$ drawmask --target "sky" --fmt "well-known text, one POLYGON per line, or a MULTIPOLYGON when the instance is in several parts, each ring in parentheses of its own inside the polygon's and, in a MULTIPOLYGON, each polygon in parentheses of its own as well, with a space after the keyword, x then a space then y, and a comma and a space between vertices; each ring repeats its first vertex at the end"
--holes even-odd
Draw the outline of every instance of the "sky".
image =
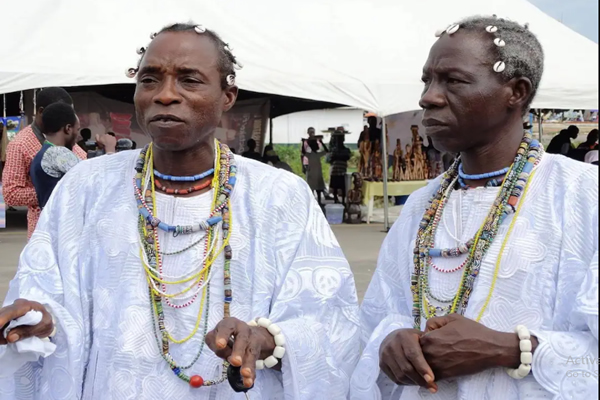
POLYGON ((598 0, 528 0, 533 4, 549 15, 560 21, 575 31, 592 40, 598 44, 598 0))

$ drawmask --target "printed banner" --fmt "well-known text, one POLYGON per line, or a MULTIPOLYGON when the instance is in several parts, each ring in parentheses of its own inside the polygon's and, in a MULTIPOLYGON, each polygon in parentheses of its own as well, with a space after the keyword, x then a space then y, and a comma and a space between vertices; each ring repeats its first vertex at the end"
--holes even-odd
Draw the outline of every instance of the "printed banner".
POLYGON ((257 149, 262 149, 264 145, 269 115, 270 101, 267 99, 240 101, 230 111, 223 115, 221 122, 216 131, 216 137, 221 141, 225 143, 239 155, 246 150, 246 142, 250 139, 254 139, 257 144, 257 149))
POLYGON ((6 127, 7 139, 9 141, 13 140, 16 135, 24 126, 24 118, 20 116, 12 116, 10 117, 0 118, 2 120, 2 124, 6 127))
MULTIPOLYGON (((92 141, 96 134, 102 135, 108 132, 114 132, 117 138, 126 138, 135 142, 138 148, 147 144, 151 140, 142 131, 136 121, 134 104, 132 104, 106 98, 96 93, 91 92, 71 93, 74 105, 81 122, 81 128, 91 129, 92 141)), ((239 153, 244 151, 248 139, 253 138, 261 149, 264 143, 269 115, 269 99, 258 99, 237 102, 235 106, 227 113, 223 117, 216 131, 216 137, 239 153)))

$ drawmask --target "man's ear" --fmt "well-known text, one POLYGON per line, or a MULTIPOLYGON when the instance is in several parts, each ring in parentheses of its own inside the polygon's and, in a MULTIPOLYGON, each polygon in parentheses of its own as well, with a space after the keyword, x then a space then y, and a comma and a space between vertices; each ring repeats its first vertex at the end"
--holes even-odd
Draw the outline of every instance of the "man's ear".
POLYGON ((508 84, 511 90, 511 94, 508 100, 508 104, 509 108, 523 110, 530 100, 532 95, 533 90, 533 86, 529 78, 523 77, 519 78, 514 78, 509 81, 508 84))

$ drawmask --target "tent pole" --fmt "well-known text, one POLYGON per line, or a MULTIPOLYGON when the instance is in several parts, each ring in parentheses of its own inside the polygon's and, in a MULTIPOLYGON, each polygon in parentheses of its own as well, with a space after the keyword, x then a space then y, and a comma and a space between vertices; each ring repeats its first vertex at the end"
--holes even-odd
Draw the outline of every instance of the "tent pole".
POLYGON ((387 183, 388 179, 388 156, 387 141, 386 122, 385 117, 382 117, 382 152, 383 174, 383 183, 384 217, 384 228, 385 232, 389 232, 389 218, 388 213, 389 211, 387 183))
POLYGON ((269 118, 269 144, 272 145, 273 145, 273 119, 270 113, 269 118))
POLYGON ((539 141, 540 145, 542 143, 543 131, 543 126, 542 122, 543 122, 542 114, 542 110, 540 109, 537 110, 538 118, 538 128, 539 132, 538 133, 539 137, 539 141))

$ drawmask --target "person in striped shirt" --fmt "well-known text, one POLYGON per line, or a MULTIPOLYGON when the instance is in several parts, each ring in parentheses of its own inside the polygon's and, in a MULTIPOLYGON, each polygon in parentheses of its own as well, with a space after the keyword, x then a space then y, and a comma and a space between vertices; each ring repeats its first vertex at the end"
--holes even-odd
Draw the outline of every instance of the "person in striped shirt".
MULTIPOLYGON (((33 123, 19 132, 15 138, 7 145, 6 160, 3 171, 2 180, 3 184, 2 189, 6 206, 28 206, 27 216, 28 220, 28 238, 30 238, 34 231, 41 212, 35 190, 29 173, 32 161, 41 149, 45 139, 42 115, 45 108, 56 102, 62 102, 72 105, 73 101, 71 97, 63 88, 55 87, 49 87, 37 92, 36 102, 37 106, 36 113, 33 123)), ((79 159, 86 159, 86 154, 79 146, 75 145, 72 150, 79 159)))

